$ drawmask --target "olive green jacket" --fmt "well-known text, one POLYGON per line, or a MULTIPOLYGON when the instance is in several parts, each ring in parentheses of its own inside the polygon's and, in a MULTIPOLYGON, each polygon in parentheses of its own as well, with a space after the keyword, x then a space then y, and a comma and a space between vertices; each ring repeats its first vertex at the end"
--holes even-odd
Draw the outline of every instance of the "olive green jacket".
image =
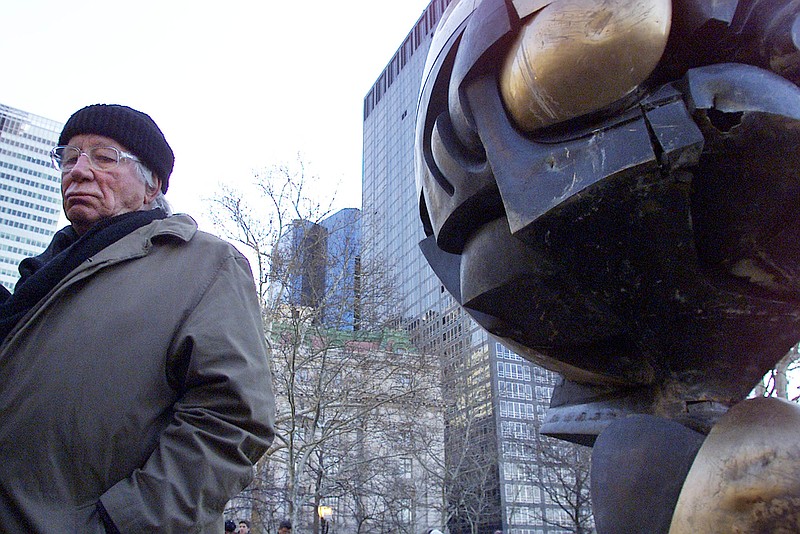
POLYGON ((184 214, 153 222, 110 245, 69 274, 14 328, 0 349, 0 529, 9 532, 105 532, 96 509, 99 500, 121 533, 222 532, 223 505, 253 479, 253 465, 265 451, 273 438, 274 400, 259 305, 247 260, 228 243, 197 230, 195 222, 184 214))

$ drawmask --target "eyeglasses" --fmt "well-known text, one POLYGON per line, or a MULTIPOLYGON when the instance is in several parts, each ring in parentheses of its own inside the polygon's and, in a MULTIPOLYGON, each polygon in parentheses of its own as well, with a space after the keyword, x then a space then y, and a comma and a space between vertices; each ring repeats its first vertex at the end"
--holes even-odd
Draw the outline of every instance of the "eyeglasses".
POLYGON ((111 146, 101 147, 92 147, 84 151, 74 146, 66 145, 68 146, 57 146, 52 149, 50 153, 51 159, 55 168, 63 173, 70 172, 76 165, 81 155, 86 155, 89 161, 90 166, 95 170, 108 171, 117 167, 122 159, 128 159, 137 162, 141 162, 136 156, 119 150, 111 146))

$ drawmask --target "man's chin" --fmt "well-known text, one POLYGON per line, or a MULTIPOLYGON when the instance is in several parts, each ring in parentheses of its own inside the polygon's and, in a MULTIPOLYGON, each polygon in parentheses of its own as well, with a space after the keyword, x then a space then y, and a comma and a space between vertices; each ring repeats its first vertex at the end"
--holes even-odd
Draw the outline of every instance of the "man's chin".
POLYGON ((102 218, 95 210, 88 209, 84 206, 78 206, 70 207, 66 212, 66 217, 76 231, 81 235, 102 218))

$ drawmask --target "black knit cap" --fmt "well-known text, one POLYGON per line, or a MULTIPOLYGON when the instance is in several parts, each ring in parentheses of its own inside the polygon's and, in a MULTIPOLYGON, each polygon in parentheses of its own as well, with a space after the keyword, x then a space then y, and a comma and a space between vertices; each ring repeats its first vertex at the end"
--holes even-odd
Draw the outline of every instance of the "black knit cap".
POLYGON ((113 139, 139 158, 143 163, 161 179, 163 193, 167 192, 169 177, 174 167, 174 153, 156 123, 146 114, 126 106, 118 105, 95 104, 83 108, 72 115, 64 127, 59 138, 59 145, 66 145, 73 136, 84 134, 93 134, 100 135, 113 139))

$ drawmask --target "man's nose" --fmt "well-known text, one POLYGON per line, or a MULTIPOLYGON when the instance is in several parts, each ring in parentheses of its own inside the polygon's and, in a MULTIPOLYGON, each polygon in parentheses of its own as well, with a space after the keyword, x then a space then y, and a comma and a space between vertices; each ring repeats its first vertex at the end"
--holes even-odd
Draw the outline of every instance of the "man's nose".
POLYGON ((84 179, 93 177, 91 165, 88 155, 82 153, 78 158, 75 165, 70 172, 73 178, 82 178, 84 179))

